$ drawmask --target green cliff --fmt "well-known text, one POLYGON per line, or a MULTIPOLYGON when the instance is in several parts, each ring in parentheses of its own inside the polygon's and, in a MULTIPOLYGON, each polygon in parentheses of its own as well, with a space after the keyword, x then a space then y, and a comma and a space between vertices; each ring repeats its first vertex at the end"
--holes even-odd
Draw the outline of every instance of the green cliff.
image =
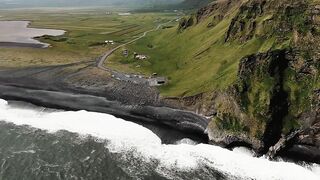
MULTIPOLYGON (((230 147, 241 144, 252 147, 258 152, 265 153, 281 139, 294 132, 300 130, 294 139, 294 144, 300 144, 319 152, 320 146, 319 134, 320 84, 319 74, 320 68, 320 0, 217 0, 200 9, 191 15, 181 18, 178 26, 164 29, 160 32, 156 32, 128 47, 131 51, 140 52, 149 55, 150 59, 145 63, 139 65, 139 71, 146 73, 154 73, 168 77, 169 81, 167 85, 160 88, 163 99, 169 104, 191 110, 211 118, 208 132, 211 142, 230 147), (312 130, 312 139, 306 140, 302 134, 312 130)), ((133 63, 132 68, 138 70, 133 63)))

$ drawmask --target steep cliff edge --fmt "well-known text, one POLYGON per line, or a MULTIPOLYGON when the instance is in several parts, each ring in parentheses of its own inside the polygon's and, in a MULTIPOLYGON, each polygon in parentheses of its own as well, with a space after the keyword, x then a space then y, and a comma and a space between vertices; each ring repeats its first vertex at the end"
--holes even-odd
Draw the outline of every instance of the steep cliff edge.
POLYGON ((137 52, 147 55, 148 59, 142 62, 137 62, 132 56, 124 57, 121 52, 116 52, 109 62, 133 71, 142 72, 167 77, 168 82, 159 88, 160 94, 159 99, 162 105, 192 111, 207 118, 210 122, 207 131, 211 142, 229 148, 236 146, 244 146, 251 147, 259 154, 269 154, 271 158, 279 155, 291 157, 320 163, 319 100, 320 81, 319 77, 320 65, 320 0, 216 0, 195 12, 180 19, 178 26, 169 26, 154 32, 150 32, 147 36, 125 47, 130 52, 137 52))
MULTIPOLYGON (((275 156, 279 154, 319 163, 320 159, 320 129, 319 98, 320 81, 319 77, 320 63, 319 35, 320 1, 294 0, 286 0, 282 1, 272 0, 250 0, 242 2, 239 9, 229 25, 224 37, 225 43, 239 42, 244 44, 254 39, 263 38, 265 42, 271 42, 263 50, 254 54, 244 57, 240 62, 237 80, 226 92, 219 92, 214 101, 217 114, 213 119, 208 129, 211 141, 227 147, 235 145, 250 145, 260 153, 266 153, 274 150, 275 156), (298 130, 300 131, 289 141, 282 143, 280 149, 278 141, 298 130)), ((199 10, 197 19, 200 20, 213 17, 218 22, 224 17, 213 15, 222 8, 212 8, 220 2, 199 10)), ((228 4, 229 6, 234 1, 223 1, 222 12, 228 4)))
MULTIPOLYGON (((201 126, 201 130, 206 129, 211 142, 229 148, 237 146, 244 146, 252 148, 260 155, 267 154, 272 158, 279 155, 320 163, 320 81, 319 77, 320 63, 320 0, 217 0, 200 9, 191 15, 180 19, 180 23, 175 27, 169 26, 150 33, 145 37, 125 47, 130 52, 138 52, 148 56, 147 60, 137 62, 132 56, 124 57, 122 52, 115 53, 113 58, 108 61, 121 66, 121 59, 126 58, 125 67, 131 70, 167 77, 168 83, 158 89, 118 82, 110 77, 106 79, 103 74, 92 74, 86 70, 68 81, 76 89, 83 88, 88 93, 100 92, 102 96, 110 100, 116 100, 133 107, 137 105, 143 106, 150 105, 180 109, 196 112, 204 122, 201 126)), ((183 120, 178 115, 173 118, 183 120)), ((149 115, 143 111, 140 115, 149 115)), ((6 77, 3 81, 9 81, 6 77)))

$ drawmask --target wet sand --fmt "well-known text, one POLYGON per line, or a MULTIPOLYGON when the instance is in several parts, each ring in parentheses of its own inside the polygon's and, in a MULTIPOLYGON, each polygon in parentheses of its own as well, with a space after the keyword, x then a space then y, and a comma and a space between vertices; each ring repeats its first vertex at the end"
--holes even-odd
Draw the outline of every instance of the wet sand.
POLYGON ((24 47, 39 48, 44 48, 48 46, 46 45, 41 43, 35 44, 37 43, 25 43, 9 42, 0 42, 0 47, 24 47))

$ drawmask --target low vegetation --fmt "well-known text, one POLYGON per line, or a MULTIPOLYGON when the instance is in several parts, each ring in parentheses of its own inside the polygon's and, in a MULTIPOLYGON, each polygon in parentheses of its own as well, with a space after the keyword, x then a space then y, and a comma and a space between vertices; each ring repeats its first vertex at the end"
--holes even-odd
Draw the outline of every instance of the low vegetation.
MULTIPOLYGON (((218 1, 203 8, 193 14, 185 15, 181 13, 140 13, 127 16, 120 16, 116 14, 106 15, 105 11, 57 12, 41 16, 28 11, 24 14, 12 14, 11 19, 20 20, 27 18, 32 21, 31 27, 51 28, 68 30, 64 36, 56 37, 45 36, 38 39, 53 45, 48 49, 22 49, 17 54, 15 49, 9 49, 1 48, 0 55, 5 61, 4 65, 21 63, 38 64, 62 63, 97 57, 107 50, 137 37, 146 31, 155 28, 159 24, 173 20, 156 31, 150 32, 147 36, 119 49, 108 58, 105 65, 119 71, 142 74, 149 76, 155 75, 167 77, 169 81, 166 85, 159 87, 162 97, 191 97, 197 95, 211 98, 203 99, 199 98, 194 104, 199 104, 214 109, 218 115, 213 118, 213 124, 223 131, 234 133, 241 133, 264 142, 267 149, 277 141, 281 136, 301 127, 307 118, 311 119, 318 106, 316 97, 316 93, 319 89, 319 63, 318 59, 319 51, 319 7, 314 5, 320 1, 312 0, 293 1, 289 0, 277 1, 278 0, 263 1, 253 0, 233 1, 218 1), (103 44, 106 39, 114 40, 115 44, 103 44), (147 59, 135 59, 136 54, 141 55, 147 59), (58 21, 63 17, 65 21, 58 21)), ((196 110, 205 111, 210 108, 200 108, 196 110)))
POLYGON ((6 48, 0 47, 0 67, 15 67, 20 66, 60 64, 78 61, 91 60, 97 58, 106 51, 117 45, 128 41, 139 35, 145 31, 154 27, 157 23, 166 21, 176 15, 172 13, 139 13, 121 17, 118 13, 100 9, 78 9, 74 10, 52 9, 34 11, 30 10, 23 10, 0 11, 0 20, 26 20, 31 21, 30 27, 41 28, 60 29, 68 31, 65 35, 57 37, 45 36, 36 39, 51 44, 52 47, 46 49, 20 48, 18 52, 16 48, 6 48), (105 40, 113 40, 116 44, 105 44, 105 40))
POLYGON ((213 103, 217 111, 217 116, 213 118, 215 127, 232 134, 242 133, 264 142, 266 149, 275 144, 282 134, 287 134, 301 127, 307 123, 304 118, 314 119, 313 115, 317 108, 315 93, 319 88, 319 64, 318 60, 319 49, 316 44, 319 40, 318 28, 319 24, 319 8, 313 5, 320 1, 292 1, 288 0, 280 1, 273 0, 267 1, 220 1, 201 9, 196 13, 181 18, 174 27, 155 32, 131 45, 125 47, 128 51, 147 55, 149 59, 142 61, 134 60, 133 56, 124 57, 121 52, 117 52, 110 58, 109 65, 119 70, 143 73, 150 75, 154 73, 168 77, 169 81, 167 85, 160 88, 162 95, 166 97, 187 97, 202 94, 213 94, 217 93, 222 97, 208 100, 198 99, 205 107, 213 103), (248 58, 248 66, 242 64, 248 58))
POLYGON ((109 63, 115 68, 117 63, 119 67, 123 67, 132 71, 143 72, 149 74, 156 73, 162 76, 167 76, 170 81, 168 85, 161 88, 161 91, 164 96, 188 96, 219 89, 223 90, 236 81, 239 61, 244 56, 261 51, 266 51, 272 47, 274 42, 272 38, 268 41, 262 38, 254 38, 246 43, 236 42, 231 42, 225 43, 225 35, 229 27, 231 21, 235 14, 231 14, 213 27, 208 26, 212 20, 208 18, 200 22, 193 25, 192 28, 179 28, 180 26, 184 27, 181 23, 188 24, 189 20, 194 18, 186 18, 181 20, 174 28, 164 29, 153 33, 131 45, 128 46, 129 52, 135 52, 145 54, 150 57, 148 60, 138 62, 133 59, 133 56, 125 57, 119 52, 111 58, 109 63))

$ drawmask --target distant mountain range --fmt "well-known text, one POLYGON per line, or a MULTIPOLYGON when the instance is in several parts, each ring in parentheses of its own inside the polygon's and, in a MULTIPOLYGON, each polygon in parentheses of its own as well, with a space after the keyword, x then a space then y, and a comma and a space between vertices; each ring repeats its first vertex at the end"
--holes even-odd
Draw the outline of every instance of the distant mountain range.
POLYGON ((20 8, 41 7, 79 7, 88 6, 86 7, 95 6, 113 6, 134 7, 138 7, 159 6, 177 4, 183 2, 183 0, 0 0, 0 8, 20 8))
POLYGON ((11 8, 16 8, 51 7, 85 7, 108 6, 112 6, 132 8, 148 8, 156 10, 165 9, 195 9, 208 4, 210 2, 215 0, 0 0, 0 8, 4 9, 11 8))
POLYGON ((192 9, 197 8, 208 5, 209 3, 215 1, 213 0, 185 0, 179 4, 180 6, 180 8, 187 9, 192 9))

